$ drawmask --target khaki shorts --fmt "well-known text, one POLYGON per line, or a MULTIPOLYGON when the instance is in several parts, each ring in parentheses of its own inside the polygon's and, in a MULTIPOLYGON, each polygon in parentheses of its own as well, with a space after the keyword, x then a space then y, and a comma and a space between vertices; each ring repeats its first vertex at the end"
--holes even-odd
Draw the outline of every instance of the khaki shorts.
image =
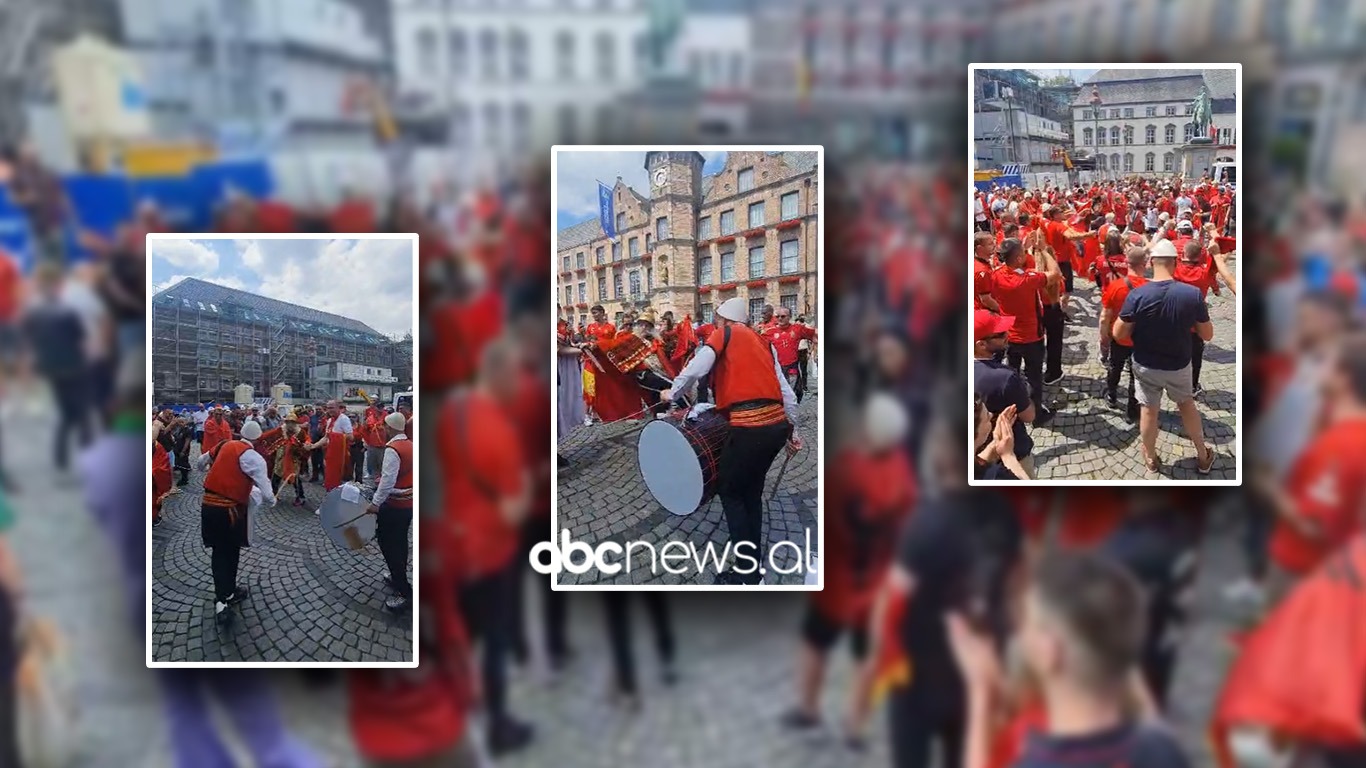
POLYGON ((1150 368, 1142 365, 1135 361, 1131 361, 1135 382, 1135 398, 1142 407, 1160 407, 1163 392, 1178 406, 1193 399, 1192 382, 1192 373, 1190 364, 1181 369, 1173 371, 1150 368))

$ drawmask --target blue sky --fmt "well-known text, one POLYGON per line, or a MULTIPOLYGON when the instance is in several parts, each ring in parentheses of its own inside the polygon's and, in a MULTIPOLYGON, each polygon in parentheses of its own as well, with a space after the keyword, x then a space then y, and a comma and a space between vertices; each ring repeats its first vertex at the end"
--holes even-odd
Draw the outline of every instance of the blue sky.
POLYGON ((1036 69, 1030 69, 1030 71, 1044 78, 1055 76, 1059 74, 1070 74, 1077 83, 1084 83, 1086 79, 1095 74, 1099 70, 1095 69, 1036 69))
MULTIPOLYGON (((597 181, 614 186, 617 176, 644 196, 649 197, 649 184, 644 165, 645 152, 629 151, 561 151, 558 155, 557 170, 556 230, 598 217, 597 181)), ((715 173, 724 166, 727 152, 705 152, 704 176, 715 173)))
POLYGON ((401 335, 412 330, 414 257, 411 239, 377 239, 355 240, 320 237, 316 239, 184 239, 151 241, 149 250, 154 290, 158 292, 190 276, 195 278, 359 320, 384 334, 401 335))

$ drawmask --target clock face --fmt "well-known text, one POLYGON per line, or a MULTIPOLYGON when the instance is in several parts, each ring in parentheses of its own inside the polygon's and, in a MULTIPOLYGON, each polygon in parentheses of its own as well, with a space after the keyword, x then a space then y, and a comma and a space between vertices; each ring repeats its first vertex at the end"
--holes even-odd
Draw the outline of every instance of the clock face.
POLYGON ((666 168, 660 167, 653 172, 652 179, 653 185, 657 187, 661 187, 665 185, 668 179, 668 172, 666 168))

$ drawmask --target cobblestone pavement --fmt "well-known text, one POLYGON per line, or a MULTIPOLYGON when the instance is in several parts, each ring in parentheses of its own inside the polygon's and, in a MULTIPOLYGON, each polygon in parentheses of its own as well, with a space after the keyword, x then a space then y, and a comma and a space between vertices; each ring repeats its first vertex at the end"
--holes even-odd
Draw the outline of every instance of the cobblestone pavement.
MULTIPOLYGON (((640 475, 637 454, 640 422, 621 422, 577 428, 561 445, 561 452, 571 464, 558 471, 558 526, 569 529, 573 539, 595 546, 603 542, 647 541, 658 548, 669 542, 689 542, 702 551, 712 542, 719 554, 730 539, 719 497, 687 516, 669 514, 653 498, 640 475)), ((811 550, 817 551, 817 487, 820 446, 817 415, 818 395, 810 392, 799 406, 799 432, 806 446, 782 468, 785 452, 774 460, 763 488, 768 511, 765 521, 763 543, 768 551, 784 540, 804 549, 809 530, 811 550), (780 471, 784 472, 775 496, 768 498, 780 471)), ((645 567, 608 577, 594 571, 581 575, 562 572, 560 583, 713 584, 714 574, 689 562, 690 567, 682 574, 652 573, 645 567)), ((798 558, 793 547, 783 546, 772 553, 776 569, 795 570, 798 558)), ((804 577, 800 572, 779 575, 768 569, 765 584, 801 584, 804 577)))
POLYGON ((163 504, 164 523, 153 534, 153 620, 154 658, 159 661, 315 661, 322 662, 409 661, 412 657, 411 612, 394 614, 384 610, 383 601, 392 593, 380 580, 386 567, 375 540, 359 551, 342 550, 325 537, 314 513, 326 495, 321 484, 304 483, 306 504, 293 507, 294 489, 282 486, 278 506, 260 511, 251 546, 242 550, 238 580, 252 592, 236 609, 231 624, 221 628, 214 617, 210 551, 202 546, 200 527, 202 473, 192 473, 191 483, 163 504))
MULTIPOLYGON (((1056 418, 1045 427, 1031 427, 1037 478, 1042 479, 1151 480, 1144 466, 1137 424, 1126 424, 1123 408, 1128 386, 1127 372, 1119 385, 1120 409, 1109 408, 1103 399, 1105 368, 1099 361, 1099 290, 1090 282, 1077 277, 1069 306, 1076 323, 1065 327, 1062 382, 1045 387, 1045 400, 1059 409, 1056 418)), ((1237 299, 1223 286, 1223 297, 1208 295, 1209 309, 1216 336, 1206 345, 1200 382, 1206 391, 1196 398, 1207 442, 1218 454, 1210 479, 1235 479, 1236 461, 1237 299)), ((1164 398, 1157 449, 1163 464, 1162 479, 1203 479, 1196 471, 1196 455, 1192 443, 1184 435, 1179 415, 1169 399, 1164 398)))

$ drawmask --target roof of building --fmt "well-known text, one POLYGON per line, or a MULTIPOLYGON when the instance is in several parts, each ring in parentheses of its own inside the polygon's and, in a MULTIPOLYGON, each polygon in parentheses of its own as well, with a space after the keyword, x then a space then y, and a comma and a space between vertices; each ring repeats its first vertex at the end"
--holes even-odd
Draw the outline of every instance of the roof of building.
POLYGON ((601 226, 598 218, 595 217, 565 228, 558 231, 556 248, 561 250, 587 244, 596 239, 602 234, 601 226))
MULTIPOLYGON (((1201 83, 1206 86, 1211 99, 1230 99, 1235 97, 1236 75, 1235 70, 1162 69, 1101 69, 1084 82, 1084 86, 1096 86, 1105 105, 1149 102, 1179 101, 1193 98, 1198 94, 1201 83)), ((1076 95, 1072 103, 1074 107, 1090 106, 1092 87, 1083 87, 1076 95)))
POLYGON ((184 308, 224 315, 228 318, 247 322, 284 323, 294 329, 313 334, 363 342, 380 343, 390 341, 384 335, 362 322, 339 315, 301 306, 194 278, 187 278, 155 294, 153 304, 167 304, 179 301, 184 308))

